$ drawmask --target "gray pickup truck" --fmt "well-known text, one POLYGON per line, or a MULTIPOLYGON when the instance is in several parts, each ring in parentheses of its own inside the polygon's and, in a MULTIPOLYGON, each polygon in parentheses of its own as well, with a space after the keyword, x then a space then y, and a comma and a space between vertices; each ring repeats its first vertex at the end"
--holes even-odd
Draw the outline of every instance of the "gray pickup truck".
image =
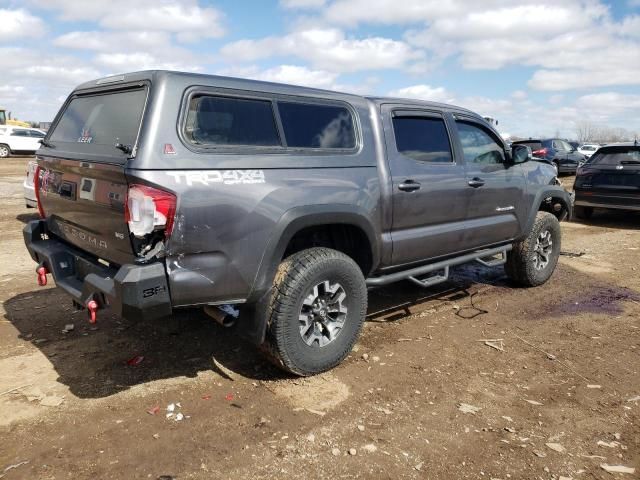
POLYGON ((241 315, 221 320, 264 350, 286 370, 299 375, 311 375, 334 367, 348 355, 361 329, 366 314, 368 289, 406 279, 427 287, 447 279, 450 267, 475 260, 489 267, 504 264, 507 275, 519 286, 541 285, 552 275, 560 253, 560 221, 571 215, 571 197, 558 183, 553 165, 531 161, 531 149, 520 145, 508 151, 497 132, 478 114, 450 105, 395 98, 374 98, 257 81, 162 71, 148 71, 109 77, 81 84, 66 100, 38 152, 35 186, 40 218, 24 228, 25 243, 36 264, 37 280, 43 286, 50 274, 94 323, 105 307, 129 319, 158 319, 186 307, 237 309, 241 315))

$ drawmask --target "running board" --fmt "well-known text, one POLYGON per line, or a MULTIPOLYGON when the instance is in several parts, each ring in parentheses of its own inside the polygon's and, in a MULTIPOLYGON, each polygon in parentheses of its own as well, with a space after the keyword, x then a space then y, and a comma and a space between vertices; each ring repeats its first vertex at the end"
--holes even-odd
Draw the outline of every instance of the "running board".
POLYGON ((512 244, 494 248, 481 250, 457 257, 430 264, 412 268, 407 270, 380 276, 368 278, 366 281, 367 286, 381 286, 396 282, 401 280, 408 279, 422 287, 429 287, 445 281, 449 278, 449 268, 455 266, 475 261, 487 267, 492 267, 502 265, 507 262, 507 254, 512 248, 512 244), (441 271, 441 272, 423 279, 418 278, 424 275, 441 271))

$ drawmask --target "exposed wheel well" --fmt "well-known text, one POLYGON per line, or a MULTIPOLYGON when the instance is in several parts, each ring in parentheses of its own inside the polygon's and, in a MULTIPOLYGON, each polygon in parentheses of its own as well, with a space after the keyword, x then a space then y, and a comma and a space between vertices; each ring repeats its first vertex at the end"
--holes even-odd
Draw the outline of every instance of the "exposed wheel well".
POLYGON ((314 247, 325 247, 334 249, 347 255, 353 259, 358 265, 366 278, 371 271, 373 259, 372 256, 372 249, 368 237, 362 229, 356 226, 349 224, 324 224, 304 228, 296 233, 289 242, 282 257, 285 258, 304 249, 314 247))
POLYGON ((570 212, 569 207, 565 202, 563 198, 559 197, 555 197, 551 196, 546 198, 542 201, 538 210, 548 212, 554 215, 559 221, 563 221, 568 217, 570 212))

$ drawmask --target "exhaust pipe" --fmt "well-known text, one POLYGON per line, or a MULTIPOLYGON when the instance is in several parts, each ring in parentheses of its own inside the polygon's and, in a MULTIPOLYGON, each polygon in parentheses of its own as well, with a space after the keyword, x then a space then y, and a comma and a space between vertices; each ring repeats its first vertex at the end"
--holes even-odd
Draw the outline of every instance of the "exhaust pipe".
POLYGON ((216 306, 210 305, 204 306, 204 312, 209 316, 214 319, 217 323, 226 328, 232 327, 235 323, 238 317, 240 312, 232 305, 227 304, 223 305, 216 306))

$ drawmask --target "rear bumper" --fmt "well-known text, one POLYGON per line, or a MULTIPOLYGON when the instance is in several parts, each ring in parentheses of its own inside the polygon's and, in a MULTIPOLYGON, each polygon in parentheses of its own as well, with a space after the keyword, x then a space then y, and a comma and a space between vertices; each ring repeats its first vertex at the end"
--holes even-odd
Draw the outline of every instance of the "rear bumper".
POLYGON ((603 194, 598 192, 585 195, 585 194, 580 191, 576 191, 575 206, 599 208, 614 209, 633 211, 640 211, 640 195, 628 195, 620 194, 616 195, 608 194, 603 194))
POLYGON ((52 235, 48 230, 44 220, 34 220, 25 226, 23 233, 26 246, 32 258, 40 265, 46 267, 53 277, 57 285, 67 293, 79 304, 86 306, 89 301, 95 300, 100 308, 110 307, 112 311, 121 317, 146 320, 159 318, 170 315, 172 311, 171 302, 164 263, 159 262, 143 265, 126 265, 116 268, 104 265, 94 257, 74 247, 52 235))

